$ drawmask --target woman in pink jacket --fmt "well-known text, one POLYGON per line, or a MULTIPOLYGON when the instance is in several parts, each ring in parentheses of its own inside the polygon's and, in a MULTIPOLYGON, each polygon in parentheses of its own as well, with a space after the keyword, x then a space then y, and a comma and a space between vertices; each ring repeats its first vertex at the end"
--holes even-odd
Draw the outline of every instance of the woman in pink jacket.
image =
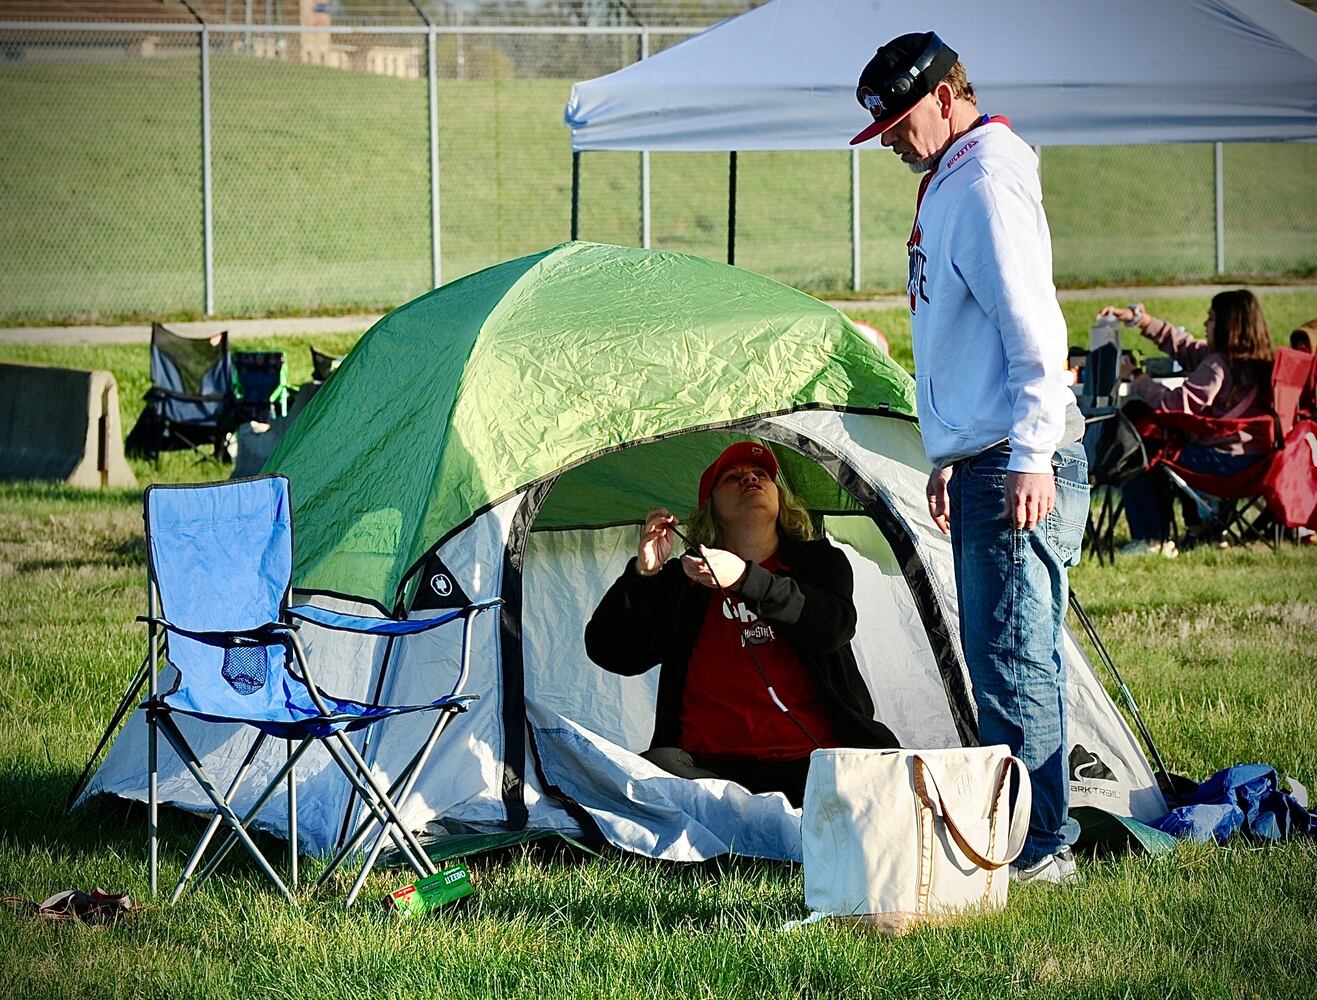
MULTIPOLYGON (((1156 410, 1232 419, 1246 418, 1270 412, 1270 383, 1273 352, 1271 338, 1257 298, 1246 289, 1220 293, 1213 298, 1205 322, 1206 337, 1202 340, 1144 311, 1141 302, 1130 307, 1106 306, 1098 315, 1110 315, 1139 330, 1189 373, 1180 387, 1171 390, 1126 362, 1122 364, 1121 377, 1132 378, 1132 394, 1156 410)), ((1163 476, 1145 473, 1125 484, 1123 495, 1132 541, 1123 551, 1127 553, 1157 552, 1172 557, 1177 554, 1174 541, 1169 539, 1170 493, 1163 476)), ((1270 436, 1256 437, 1245 433, 1196 442, 1184 448, 1178 462, 1191 470, 1224 477, 1234 475, 1261 460, 1273 446, 1270 436)))

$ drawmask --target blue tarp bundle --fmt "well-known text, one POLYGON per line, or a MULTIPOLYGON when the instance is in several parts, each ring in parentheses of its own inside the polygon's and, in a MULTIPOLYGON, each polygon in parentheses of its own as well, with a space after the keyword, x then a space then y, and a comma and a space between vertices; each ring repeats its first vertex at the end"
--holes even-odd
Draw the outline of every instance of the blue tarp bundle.
POLYGON ((1174 836, 1204 842, 1212 840, 1222 843, 1239 830, 1265 840, 1281 840, 1304 835, 1317 836, 1317 813, 1309 813, 1293 795, 1281 790, 1279 777, 1275 769, 1265 764, 1249 764, 1230 767, 1218 772, 1191 792, 1179 797, 1177 806, 1152 826, 1174 836))

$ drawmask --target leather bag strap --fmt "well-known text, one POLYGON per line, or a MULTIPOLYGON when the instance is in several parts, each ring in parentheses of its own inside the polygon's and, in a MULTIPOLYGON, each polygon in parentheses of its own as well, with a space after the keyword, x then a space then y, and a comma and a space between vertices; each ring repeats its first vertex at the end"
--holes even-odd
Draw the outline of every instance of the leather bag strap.
POLYGON ((1023 850, 1032 804, 1031 787, 1023 762, 1015 756, 1008 757, 999 769, 992 795, 992 805, 989 816, 990 843, 984 853, 972 846, 957 825, 942 796, 931 768, 921 755, 913 754, 916 777, 916 788, 926 795, 922 788, 931 787, 940 811, 955 842, 972 862, 983 870, 993 871, 1015 860, 1023 850), (997 814, 1004 798, 1009 795, 1009 778, 1012 770, 1018 770, 1020 777, 1020 790, 1010 820, 1010 833, 1004 856, 1000 858, 989 857, 992 852, 991 840, 997 814))

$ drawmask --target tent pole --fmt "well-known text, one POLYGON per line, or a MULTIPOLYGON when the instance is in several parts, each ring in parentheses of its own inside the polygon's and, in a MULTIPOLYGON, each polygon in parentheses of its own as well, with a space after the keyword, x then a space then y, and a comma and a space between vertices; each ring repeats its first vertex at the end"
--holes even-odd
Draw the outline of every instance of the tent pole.
POLYGON ((573 242, 579 239, 580 176, 580 162, 581 152, 573 149, 572 156, 572 178, 570 238, 573 242))
POLYGON ((1157 769, 1167 789, 1174 788, 1171 778, 1153 738, 1147 728, 1135 699, 1105 647, 1085 609, 1072 589, 1069 594, 1069 602, 1100 658, 1110 671, 1117 683, 1140 733, 1152 756, 1157 769))
POLYGON ((727 262, 730 266, 735 264, 736 209, 737 193, 737 152, 732 150, 729 154, 728 207, 727 262))

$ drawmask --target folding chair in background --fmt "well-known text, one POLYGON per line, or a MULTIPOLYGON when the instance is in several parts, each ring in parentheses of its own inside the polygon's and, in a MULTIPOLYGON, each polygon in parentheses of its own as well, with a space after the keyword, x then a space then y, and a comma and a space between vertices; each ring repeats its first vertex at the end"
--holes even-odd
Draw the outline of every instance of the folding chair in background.
POLYGON ((256 845, 248 830, 259 812, 283 784, 287 788, 291 882, 297 887, 296 764, 310 746, 321 745, 365 805, 366 819, 317 884, 321 884, 378 829, 378 834, 346 902, 351 906, 387 839, 421 878, 437 870, 399 813, 440 735, 475 696, 461 692, 469 675, 473 623, 479 614, 503 603, 498 599, 484 601, 426 620, 395 620, 341 614, 310 606, 288 607, 292 567, 292 528, 288 481, 280 475, 195 486, 150 486, 144 498, 148 560, 148 698, 143 704, 148 726, 148 847, 151 891, 157 890, 158 735, 162 733, 215 807, 215 813, 182 872, 172 898, 179 899, 221 825, 230 833, 192 883, 198 887, 239 842, 287 900, 295 897, 256 845), (463 626, 460 660, 451 691, 429 703, 403 706, 372 704, 335 697, 318 687, 298 636, 298 621, 366 635, 401 637, 421 633, 458 619, 463 626), (384 788, 347 735, 399 715, 434 711, 437 717, 425 741, 389 788, 384 788), (176 714, 212 723, 239 723, 254 730, 253 743, 223 792, 185 739, 176 714), (285 741, 285 760, 243 816, 231 804, 262 748, 270 738, 285 741), (162 692, 157 669, 161 647, 173 673, 162 692))
POLYGON ((235 400, 235 423, 254 421, 269 424, 278 418, 286 416, 291 387, 288 381, 287 364, 282 351, 241 351, 233 354, 235 400))
POLYGON ((1089 550, 1102 563, 1104 556, 1114 558, 1114 526, 1123 508, 1119 487, 1143 469, 1147 459, 1137 432, 1116 405, 1120 352, 1115 343, 1107 343, 1089 351, 1082 375, 1077 402, 1086 424, 1083 442, 1089 466, 1089 482, 1094 494, 1084 528, 1089 550), (1135 448, 1130 451, 1131 432, 1135 448))
POLYGON ((1142 438, 1135 424, 1124 411, 1111 407, 1104 407, 1087 416, 1083 442, 1089 466, 1089 482, 1094 494, 1085 527, 1085 540, 1099 564, 1114 561, 1114 530, 1125 508, 1121 487, 1147 468, 1148 456, 1142 438))
POLYGON ((228 439, 235 425, 233 417, 233 371, 226 331, 209 338, 186 338, 173 333, 159 323, 153 323, 150 347, 150 372, 152 385, 145 397, 146 407, 125 442, 128 454, 157 460, 162 451, 192 449, 205 457, 202 448, 209 445, 216 460, 227 459, 228 439))
POLYGON ((1204 535, 1217 535, 1240 545, 1251 540, 1265 540, 1274 546, 1279 544, 1279 522, 1268 522, 1263 484, 1284 443, 1284 426, 1293 424, 1298 395, 1289 392, 1284 381, 1290 376, 1290 364, 1273 364, 1271 384, 1272 411, 1247 418, 1218 418, 1175 412, 1151 410, 1139 421, 1141 434, 1158 443, 1149 468, 1160 466, 1174 486, 1194 504, 1203 523, 1204 535), (1271 451, 1252 466, 1232 475, 1220 476, 1197 471, 1179 463, 1184 449, 1197 440, 1210 440, 1241 435, 1269 442, 1271 451))
POLYGON ((312 381, 319 383, 324 382, 340 364, 343 356, 327 354, 309 347, 312 363, 312 381))
POLYGON ((1198 508, 1210 532, 1218 532, 1238 543, 1258 538, 1278 547, 1284 529, 1305 526, 1317 502, 1311 493, 1317 454, 1306 440, 1313 426, 1312 399, 1317 383, 1317 359, 1311 353, 1278 347, 1273 363, 1271 382, 1272 413, 1242 420, 1219 420, 1175 414, 1157 414, 1159 425, 1177 429, 1192 437, 1211 438, 1246 430, 1255 439, 1271 439, 1273 449, 1263 460, 1231 477, 1214 477, 1178 466, 1176 445, 1159 456, 1171 480, 1198 508), (1214 505, 1207 498, 1215 498, 1222 503, 1214 505))

